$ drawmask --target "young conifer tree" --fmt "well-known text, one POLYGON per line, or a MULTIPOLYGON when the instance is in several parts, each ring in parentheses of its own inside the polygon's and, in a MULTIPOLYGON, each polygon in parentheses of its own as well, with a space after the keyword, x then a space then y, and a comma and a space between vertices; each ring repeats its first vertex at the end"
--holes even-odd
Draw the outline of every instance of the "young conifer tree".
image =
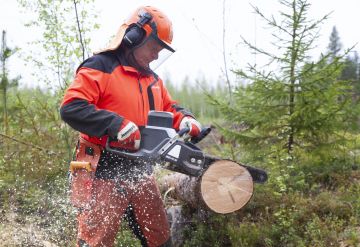
POLYGON ((247 162, 272 163, 282 166, 290 167, 305 160, 314 159, 320 160, 324 158, 330 160, 346 147, 347 132, 353 127, 350 120, 354 119, 356 112, 351 107, 351 99, 348 89, 350 85, 346 82, 338 79, 343 66, 342 57, 337 56, 333 59, 329 59, 329 55, 323 55, 316 61, 312 62, 310 54, 312 49, 316 48, 315 43, 318 37, 320 24, 327 19, 328 15, 318 20, 313 20, 308 17, 308 11, 311 5, 305 0, 281 0, 280 3, 284 10, 279 12, 279 18, 265 16, 258 8, 254 7, 255 12, 263 19, 270 28, 271 33, 275 40, 272 42, 274 49, 267 51, 253 45, 244 39, 244 44, 257 54, 269 58, 269 64, 261 68, 255 65, 249 65, 248 69, 235 71, 238 75, 248 82, 248 86, 236 88, 233 94, 235 103, 230 105, 224 100, 213 98, 213 103, 218 105, 228 122, 232 123, 230 127, 222 129, 225 136, 239 144, 243 160, 247 162))
POLYGON ((328 47, 327 47, 329 51, 334 57, 340 55, 340 54, 342 47, 342 43, 341 45, 339 34, 336 27, 337 26, 333 26, 333 28, 330 36, 329 41, 328 47))

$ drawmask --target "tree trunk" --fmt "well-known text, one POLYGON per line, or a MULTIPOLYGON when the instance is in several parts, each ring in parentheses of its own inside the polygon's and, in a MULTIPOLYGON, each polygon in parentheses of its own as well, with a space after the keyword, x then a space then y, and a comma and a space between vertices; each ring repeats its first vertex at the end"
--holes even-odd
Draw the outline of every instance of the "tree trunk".
POLYGON ((199 178, 191 177, 178 173, 174 173, 164 176, 159 183, 160 189, 165 195, 165 199, 169 192, 176 199, 189 204, 192 208, 205 207, 217 213, 225 214, 233 212, 243 207, 250 199, 253 193, 253 181, 251 176, 247 169, 240 165, 234 162, 226 160, 221 160, 213 163, 199 178))

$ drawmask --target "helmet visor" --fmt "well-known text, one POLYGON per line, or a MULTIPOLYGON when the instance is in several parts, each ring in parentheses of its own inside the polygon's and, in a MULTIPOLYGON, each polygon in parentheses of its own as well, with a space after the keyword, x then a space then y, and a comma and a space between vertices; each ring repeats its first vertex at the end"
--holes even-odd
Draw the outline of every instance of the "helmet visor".
POLYGON ((158 55, 157 59, 156 59, 151 62, 150 62, 149 66, 153 71, 155 70, 169 58, 173 53, 173 52, 165 48, 163 48, 158 54, 158 55))
POLYGON ((158 37, 156 34, 153 33, 147 38, 152 41, 151 42, 155 43, 157 47, 161 48, 159 52, 158 53, 157 59, 153 60, 149 65, 151 69, 151 70, 155 70, 169 58, 175 51, 174 49, 160 39, 158 37))
POLYGON ((162 41, 155 35, 150 35, 140 44, 134 48, 134 54, 136 61, 140 68, 147 70, 152 69, 150 70, 155 70, 163 63, 173 54, 174 50, 168 45, 162 41))

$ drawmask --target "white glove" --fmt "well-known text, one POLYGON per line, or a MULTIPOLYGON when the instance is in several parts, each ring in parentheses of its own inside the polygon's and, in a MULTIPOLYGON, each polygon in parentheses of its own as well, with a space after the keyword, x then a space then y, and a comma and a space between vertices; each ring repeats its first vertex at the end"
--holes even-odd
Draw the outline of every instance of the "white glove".
POLYGON ((187 116, 186 116, 181 120, 179 130, 186 128, 187 126, 190 130, 187 135, 186 137, 192 136, 190 137, 195 137, 199 135, 202 127, 201 128, 201 124, 198 121, 191 117, 187 116))
POLYGON ((120 127, 119 131, 117 135, 117 143, 120 145, 115 145, 122 148, 134 150, 138 150, 140 146, 141 135, 137 125, 131 121, 124 119, 120 127))

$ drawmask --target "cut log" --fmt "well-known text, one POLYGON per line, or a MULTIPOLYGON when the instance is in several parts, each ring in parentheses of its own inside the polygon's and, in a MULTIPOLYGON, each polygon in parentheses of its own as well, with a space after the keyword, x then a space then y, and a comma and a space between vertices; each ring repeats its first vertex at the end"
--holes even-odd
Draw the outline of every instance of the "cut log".
POLYGON ((165 203, 167 202, 169 197, 178 201, 187 203, 191 207, 195 208, 199 207, 198 203, 201 203, 199 195, 199 178, 192 177, 179 173, 174 172, 165 176, 160 179, 159 184, 160 191, 164 194, 164 199, 165 203))
POLYGON ((174 198, 184 202, 195 208, 205 206, 211 210, 218 213, 224 214, 233 212, 245 206, 252 196, 253 192, 253 180, 246 168, 234 162, 227 160, 219 160, 210 165, 208 169, 198 178, 191 177, 178 173, 174 173, 166 176, 161 179, 159 184, 162 192, 173 190, 171 194, 174 198))

